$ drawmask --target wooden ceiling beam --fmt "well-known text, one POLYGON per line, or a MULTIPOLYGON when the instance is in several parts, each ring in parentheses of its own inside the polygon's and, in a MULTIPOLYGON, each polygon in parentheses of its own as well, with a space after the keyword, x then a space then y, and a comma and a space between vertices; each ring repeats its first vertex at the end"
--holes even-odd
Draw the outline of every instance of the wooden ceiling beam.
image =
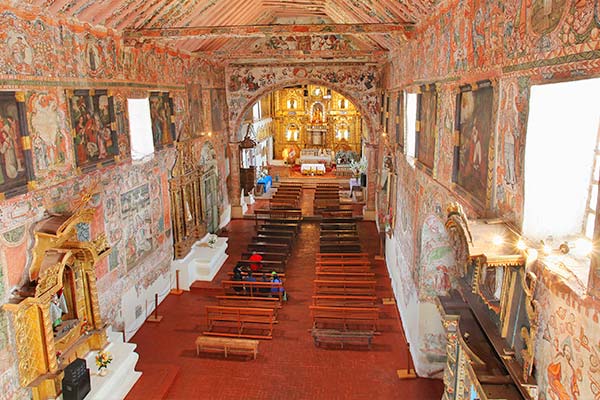
POLYGON ((177 39, 192 38, 199 39, 222 38, 262 37, 275 36, 309 36, 322 34, 327 35, 332 34, 355 35, 378 34, 399 34, 405 36, 414 29, 414 23, 360 23, 356 24, 292 24, 270 25, 241 25, 219 26, 188 27, 170 28, 155 28, 132 30, 125 30, 124 39, 129 40, 162 39, 177 39))

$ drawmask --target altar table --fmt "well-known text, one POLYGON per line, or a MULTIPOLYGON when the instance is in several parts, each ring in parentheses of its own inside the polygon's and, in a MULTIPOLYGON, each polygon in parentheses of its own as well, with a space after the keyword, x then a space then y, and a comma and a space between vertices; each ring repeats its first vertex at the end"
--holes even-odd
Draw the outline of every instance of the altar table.
POLYGON ((326 170, 325 165, 323 164, 310 164, 306 163, 301 165, 301 173, 306 175, 309 174, 314 174, 321 175, 325 174, 326 170))

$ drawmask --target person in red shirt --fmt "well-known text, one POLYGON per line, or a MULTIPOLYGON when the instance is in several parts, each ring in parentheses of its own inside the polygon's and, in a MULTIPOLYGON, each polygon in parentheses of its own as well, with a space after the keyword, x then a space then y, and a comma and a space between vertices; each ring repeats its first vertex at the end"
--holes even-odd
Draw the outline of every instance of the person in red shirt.
POLYGON ((254 272, 258 271, 261 267, 260 263, 263 259, 263 257, 255 251, 254 250, 252 254, 249 258, 250 261, 254 261, 257 263, 254 263, 250 264, 250 270, 254 272))

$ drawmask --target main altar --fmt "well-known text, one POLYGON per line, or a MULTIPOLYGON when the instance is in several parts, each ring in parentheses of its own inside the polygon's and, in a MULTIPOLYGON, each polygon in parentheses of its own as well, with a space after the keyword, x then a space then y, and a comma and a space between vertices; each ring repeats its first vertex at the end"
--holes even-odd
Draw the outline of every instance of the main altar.
POLYGON ((361 115, 354 105, 343 95, 323 86, 317 85, 305 85, 296 87, 285 88, 274 93, 274 112, 273 116, 274 148, 274 158, 284 160, 290 165, 315 164, 322 164, 326 167, 331 167, 336 160, 336 153, 343 151, 353 151, 360 155, 362 130, 361 125, 361 115))

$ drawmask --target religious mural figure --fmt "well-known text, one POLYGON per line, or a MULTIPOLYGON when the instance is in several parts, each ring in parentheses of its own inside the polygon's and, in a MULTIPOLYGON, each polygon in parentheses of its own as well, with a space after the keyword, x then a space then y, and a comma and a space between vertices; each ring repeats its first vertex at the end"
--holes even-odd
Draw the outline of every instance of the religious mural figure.
POLYGON ((149 98, 151 121, 154 146, 159 149, 172 143, 174 139, 174 124, 172 123, 173 111, 172 103, 168 93, 152 92, 149 98))
POLYGON ((19 119, 18 104, 16 100, 14 92, 6 92, 0 94, 0 193, 10 192, 18 188, 24 189, 27 182, 27 174, 24 150, 22 144, 21 133, 22 127, 19 119))

